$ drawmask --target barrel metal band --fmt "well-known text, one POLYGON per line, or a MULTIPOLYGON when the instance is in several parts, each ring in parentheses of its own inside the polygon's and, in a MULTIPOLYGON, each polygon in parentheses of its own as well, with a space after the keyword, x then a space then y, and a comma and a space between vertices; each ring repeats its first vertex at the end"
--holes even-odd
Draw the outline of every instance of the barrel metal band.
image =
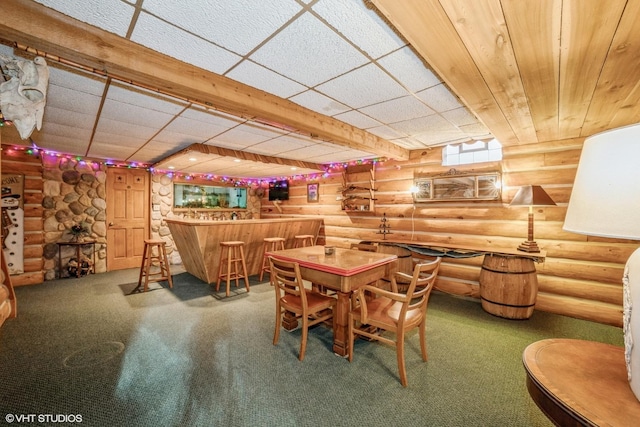
POLYGON ((491 268, 489 268, 483 265, 481 269, 496 273, 503 274, 509 274, 513 275, 522 274, 527 274, 536 273, 536 270, 530 271, 515 272, 507 271, 496 270, 491 268))
POLYGON ((527 305, 518 305, 496 302, 488 299, 484 297, 481 297, 481 299, 489 303, 502 306, 518 308, 528 308, 533 307, 535 306, 535 302, 531 304, 527 305))

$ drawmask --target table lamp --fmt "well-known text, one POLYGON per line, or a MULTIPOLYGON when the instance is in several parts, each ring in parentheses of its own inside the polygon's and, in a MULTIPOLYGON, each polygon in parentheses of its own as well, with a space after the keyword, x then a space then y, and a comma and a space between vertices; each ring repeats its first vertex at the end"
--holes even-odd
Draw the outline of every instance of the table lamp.
MULTIPOLYGON (((586 138, 584 144, 563 227, 566 231, 595 236, 640 240, 640 123, 607 131, 586 138)), ((633 348, 640 345, 640 249, 636 249, 626 263, 623 278, 623 318, 627 372, 632 390, 637 398, 640 399, 640 348, 633 348), (634 303, 637 309, 632 310, 634 303)))
POLYGON ((528 221, 528 236, 527 240, 518 246, 518 250, 528 252, 541 252, 537 244, 534 240, 534 219, 533 206, 555 206, 556 204, 541 186, 533 185, 527 185, 521 187, 516 194, 510 204, 510 206, 529 206, 528 221))

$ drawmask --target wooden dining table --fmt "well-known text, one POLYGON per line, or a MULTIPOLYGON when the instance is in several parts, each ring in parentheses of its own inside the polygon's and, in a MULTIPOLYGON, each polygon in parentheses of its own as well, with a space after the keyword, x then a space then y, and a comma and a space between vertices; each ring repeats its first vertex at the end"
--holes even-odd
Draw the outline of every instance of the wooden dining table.
MULTIPOLYGON (((372 283, 385 277, 389 277, 397 271, 397 255, 391 254, 368 252, 342 248, 334 248, 333 254, 325 254, 325 246, 311 246, 270 252, 266 254, 280 260, 299 263, 302 278, 309 281, 314 285, 319 285, 336 292, 337 300, 333 320, 333 350, 337 355, 344 356, 348 354, 348 343, 347 334, 351 295, 353 291, 364 285, 372 283)), ((290 329, 297 327, 297 321, 293 320, 289 322, 283 322, 283 327, 290 329)))

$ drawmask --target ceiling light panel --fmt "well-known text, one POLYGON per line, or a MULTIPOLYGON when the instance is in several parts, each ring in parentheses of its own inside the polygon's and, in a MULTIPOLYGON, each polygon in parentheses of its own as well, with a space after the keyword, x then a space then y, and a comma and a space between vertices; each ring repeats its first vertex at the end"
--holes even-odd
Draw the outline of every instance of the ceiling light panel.
POLYGON ((277 34, 251 55, 251 59, 287 77, 310 87, 335 77, 367 62, 367 58, 341 37, 309 13, 305 13, 277 34), (323 57, 327 60, 318 60, 323 57))
POLYGON ((301 7, 293 0, 200 0, 196 2, 192 1, 185 8, 185 3, 172 0, 144 0, 143 8, 153 14, 177 25, 184 29, 230 50, 240 55, 245 55, 300 11, 301 7))
POLYGON ((377 66, 373 64, 368 65, 352 71, 335 79, 316 87, 316 90, 343 103, 344 104, 356 109, 395 98, 405 96, 408 94, 406 90, 377 66))
POLYGON ((119 0, 35 0, 36 2, 61 12, 80 21, 96 26, 125 38, 130 23, 135 10, 133 6, 119 0))
POLYGON ((228 73, 227 77, 284 98, 287 98, 306 90, 306 87, 290 79, 285 77, 251 61, 244 61, 228 73))

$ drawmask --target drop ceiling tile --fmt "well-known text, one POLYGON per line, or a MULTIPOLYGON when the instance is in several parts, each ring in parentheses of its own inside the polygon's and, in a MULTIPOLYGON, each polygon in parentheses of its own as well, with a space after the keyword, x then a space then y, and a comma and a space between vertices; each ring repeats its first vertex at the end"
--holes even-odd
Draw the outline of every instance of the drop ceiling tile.
POLYGON ((251 61, 243 61, 226 75, 227 77, 265 91, 283 98, 288 98, 305 90, 304 86, 288 78, 274 72, 266 68, 251 61))
POLYGON ((242 123, 241 119, 232 120, 226 116, 222 116, 216 113, 194 108, 189 108, 167 125, 157 137, 164 138, 163 133, 168 132, 190 135, 200 140, 199 142, 204 142, 242 123))
POLYGON ((283 135, 284 133, 278 131, 273 128, 251 123, 245 123, 216 136, 212 139, 208 141, 209 144, 237 150, 241 150, 245 148, 283 135))
POLYGON ((251 59, 282 75, 308 86, 313 86, 333 78, 367 62, 367 58, 337 34, 310 13, 305 13, 268 41, 251 55, 251 59))
POLYGON ((241 57, 210 42, 187 32, 145 13, 141 13, 132 35, 131 40, 149 48, 179 60, 218 74, 223 74, 240 61, 241 57))
POLYGON ((337 119, 361 129, 369 129, 369 128, 381 126, 383 124, 371 118, 372 117, 367 116, 356 110, 351 111, 333 116, 337 119))
POLYGON ((316 3, 313 7, 313 11, 317 13, 332 26, 361 49, 374 59, 382 56, 405 45, 401 38, 397 36, 373 9, 367 7, 363 1, 327 0, 323 0, 316 3))
POLYGON ((452 129, 457 129, 456 127, 439 115, 433 115, 429 116, 393 123, 391 127, 400 132, 403 132, 410 136, 419 133, 424 132, 427 130, 436 132, 437 131, 448 131, 452 129))
POLYGON ((72 135, 74 129, 81 131, 83 130, 92 131, 96 118, 95 114, 85 114, 78 112, 56 107, 57 106, 48 105, 45 110, 45 117, 43 123, 43 130, 45 123, 47 127, 54 125, 59 125, 66 126, 72 135))
MULTIPOLYGON (((144 143, 144 141, 137 138, 101 132, 103 133, 96 134, 90 148, 88 156, 109 159, 114 159, 126 161, 129 161, 131 155, 135 153, 144 143)), ((142 159, 131 159, 135 161, 145 161, 142 159)))
MULTIPOLYGON (((311 145, 311 143, 303 139, 296 136, 286 135, 256 144, 250 147, 246 150, 254 153, 275 156, 281 155, 288 152, 311 145)), ((289 156, 284 155, 281 157, 290 158, 289 156)))
POLYGON ((43 131, 34 131, 32 134, 31 139, 36 142, 37 146, 43 149, 66 154, 71 153, 80 155, 84 155, 88 144, 88 139, 90 135, 85 139, 83 137, 83 133, 79 131, 78 135, 68 136, 65 128, 57 129, 57 125, 54 125, 51 132, 42 130, 43 131))
POLYGON ((432 131, 420 133, 413 136, 413 138, 427 145, 439 145, 445 143, 454 143, 468 138, 462 131, 454 128, 446 130, 432 131))
POLYGON ((289 99, 297 104, 310 109, 324 115, 331 116, 351 110, 347 106, 329 98, 313 90, 308 90, 289 99))
POLYGON ((188 106, 187 102, 144 89, 117 82, 110 85, 107 95, 107 101, 111 100, 126 104, 142 107, 153 111, 166 113, 173 115, 179 113, 188 106))
POLYGON ((481 139, 491 137, 490 131, 480 122, 473 123, 475 124, 463 125, 459 128, 468 135, 474 138, 481 139))
POLYGON ((52 8, 80 21, 96 26, 122 37, 126 36, 127 31, 135 10, 133 6, 122 1, 118 0, 34 0, 45 6, 52 8))
POLYGON ((456 97, 442 84, 441 85, 435 86, 419 92, 416 95, 422 99, 425 103, 438 112, 442 112, 451 110, 462 107, 462 105, 456 97))
POLYGON ((390 141, 398 145, 408 149, 411 150, 425 148, 427 145, 413 138, 409 137, 406 138, 394 139, 390 141))
POLYGON ((435 112, 418 99, 413 96, 406 96, 372 105, 361 109, 359 111, 383 123, 392 123, 430 115, 434 114, 435 112))
MULTIPOLYGON (((103 114, 98 122, 98 125, 96 129, 96 139, 100 136, 106 134, 110 136, 115 137, 114 144, 119 144, 123 141, 137 141, 135 147, 138 147, 148 141, 158 130, 150 127, 108 118, 103 114)), ((148 122, 142 122, 146 124, 148 122)))
POLYGON ((407 91, 378 67, 372 64, 369 64, 316 87, 316 90, 344 104, 356 109, 381 102, 407 95, 407 91))
POLYGON ((380 137, 384 139, 395 139, 405 137, 407 136, 407 134, 399 131, 389 126, 384 125, 377 127, 368 129, 368 133, 369 132, 380 137))
POLYGON ((55 85, 50 83, 47 93, 47 99, 45 107, 45 118, 50 108, 56 108, 67 111, 85 114, 92 116, 92 121, 94 121, 99 110, 101 97, 83 92, 55 85))
POLYGON ((48 61, 50 75, 49 82, 50 87, 53 85, 99 97, 101 97, 104 91, 104 87, 106 83, 106 78, 98 75, 87 73, 55 63, 51 64, 51 61, 48 61))
POLYGON ((248 53, 293 17, 301 8, 294 0, 206 0, 190 1, 187 8, 185 3, 172 0, 144 0, 143 8, 153 14, 177 25, 205 39, 213 42, 240 55, 244 55, 248 53))
MULTIPOLYGON (((104 103, 98 125, 99 130, 104 125, 103 122, 107 121, 120 123, 119 127, 126 124, 152 130, 148 134, 149 138, 173 119, 173 115, 158 111, 151 110, 141 106, 129 104, 108 99, 104 103), (140 117, 144 117, 144 121, 140 121, 140 117), (143 126, 136 125, 141 122, 143 126)), ((110 122, 109 127, 115 124, 110 122)))
POLYGON ((399 81, 403 85, 411 92, 416 92, 443 83, 424 64, 414 53, 411 48, 406 47, 379 59, 377 62, 399 81))
POLYGON ((442 116, 457 126, 467 125, 476 123, 477 119, 465 108, 467 107, 463 107, 447 111, 442 113, 442 116))

